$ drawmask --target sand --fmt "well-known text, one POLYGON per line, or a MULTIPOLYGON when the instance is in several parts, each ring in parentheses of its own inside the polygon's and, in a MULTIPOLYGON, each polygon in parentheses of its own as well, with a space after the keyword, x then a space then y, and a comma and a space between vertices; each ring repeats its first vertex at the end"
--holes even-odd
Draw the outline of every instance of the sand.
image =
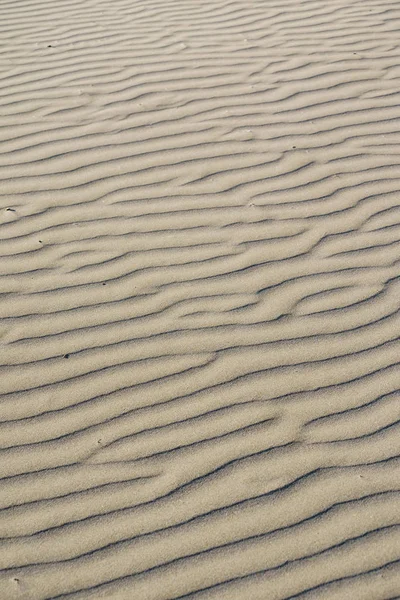
POLYGON ((0 446, 0 600, 98 599, 135 600, 393 600, 400 597, 400 314, 400 3, 392 0, 0 0, 0 446))

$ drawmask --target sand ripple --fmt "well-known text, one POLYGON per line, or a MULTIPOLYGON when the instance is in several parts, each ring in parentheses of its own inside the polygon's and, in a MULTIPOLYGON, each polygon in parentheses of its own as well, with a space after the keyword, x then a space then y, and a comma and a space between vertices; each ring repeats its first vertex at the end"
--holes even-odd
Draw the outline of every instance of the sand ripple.
POLYGON ((148 600, 263 600, 314 599, 395 600, 400 591, 400 394, 399 390, 400 196, 400 6, 391 0, 151 1, 127 0, 3 0, 0 4, 0 350, 0 597, 5 600, 95 599, 148 600))

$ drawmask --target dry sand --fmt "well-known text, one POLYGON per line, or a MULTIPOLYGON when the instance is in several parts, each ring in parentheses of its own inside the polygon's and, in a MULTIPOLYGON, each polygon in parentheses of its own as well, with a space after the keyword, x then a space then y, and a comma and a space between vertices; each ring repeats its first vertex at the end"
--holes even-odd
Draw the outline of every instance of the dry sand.
POLYGON ((1 365, 0 600, 96 599, 147 600, 312 600, 388 600, 400 597, 400 345, 400 2, 390 0, 0 0, 0 342, 1 365))

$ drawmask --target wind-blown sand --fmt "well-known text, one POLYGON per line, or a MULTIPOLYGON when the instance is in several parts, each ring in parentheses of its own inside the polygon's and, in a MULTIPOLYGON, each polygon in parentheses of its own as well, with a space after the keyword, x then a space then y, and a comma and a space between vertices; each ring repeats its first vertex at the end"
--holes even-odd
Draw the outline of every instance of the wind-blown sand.
POLYGON ((395 0, 1 0, 0 5, 0 350, 1 354, 0 495, 0 599, 243 600, 388 600, 400 597, 400 342, 400 4, 395 0))

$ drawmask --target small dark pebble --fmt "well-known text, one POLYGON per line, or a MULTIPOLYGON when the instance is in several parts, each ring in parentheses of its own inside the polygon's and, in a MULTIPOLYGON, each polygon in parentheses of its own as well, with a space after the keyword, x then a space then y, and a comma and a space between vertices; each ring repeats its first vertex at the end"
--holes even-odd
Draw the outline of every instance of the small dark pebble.
POLYGON ((16 209, 12 208, 7 208, 6 211, 16 212, 16 209))
POLYGON ((105 282, 101 284, 104 286, 107 284, 105 282))
POLYGON ((65 354, 64 357, 66 359, 67 359, 71 356, 69 354, 65 354))

